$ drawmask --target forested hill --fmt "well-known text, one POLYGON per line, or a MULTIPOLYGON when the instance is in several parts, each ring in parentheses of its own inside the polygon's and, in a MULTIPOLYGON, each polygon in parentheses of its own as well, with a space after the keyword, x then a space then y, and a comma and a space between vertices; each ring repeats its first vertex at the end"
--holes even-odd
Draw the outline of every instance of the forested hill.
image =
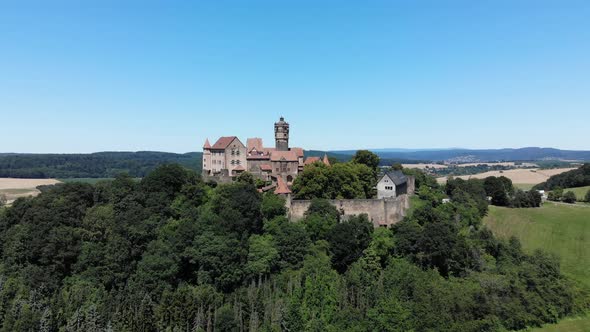
POLYGON ((481 222, 488 203, 481 179, 455 180, 444 189, 433 178, 416 170, 420 206, 416 205, 408 217, 391 228, 375 228, 365 214, 340 221, 340 211, 324 199, 313 198, 303 220, 297 223, 287 220, 284 198, 270 193, 260 194, 247 172, 230 184, 215 185, 203 182, 197 174, 177 165, 163 165, 138 181, 124 175, 95 184, 67 183, 50 187, 34 198, 19 198, 9 207, 0 209, 0 332, 9 331, 146 331, 287 331, 296 332, 319 331, 414 331, 469 332, 518 330, 551 322, 588 310, 587 296, 560 272, 559 259, 542 251, 526 254, 517 239, 497 239, 481 222), (447 192, 452 201, 440 203, 447 192))
POLYGON ((590 185, 590 163, 585 163, 582 167, 570 171, 555 175, 551 177, 545 182, 539 184, 535 186, 535 189, 539 189, 552 190, 556 188, 564 188, 581 187, 590 185))
POLYGON ((160 165, 170 163, 176 163, 200 173, 202 156, 201 152, 194 152, 182 154, 147 151, 139 152, 101 152, 89 154, 24 154, 8 153, 0 154, 0 177, 31 178, 109 178, 121 173, 126 173, 133 177, 143 177, 160 165))
MULTIPOLYGON (((558 160, 590 160, 590 151, 561 150, 553 148, 527 147, 526 148, 484 149, 475 150, 465 149, 431 149, 425 150, 387 149, 372 149, 371 151, 377 154, 381 159, 404 160, 411 160, 415 161, 420 160, 438 161, 453 160, 464 162, 508 161, 558 160)), ((333 151, 333 153, 344 155, 353 155, 356 151, 351 150, 347 151, 333 151)))

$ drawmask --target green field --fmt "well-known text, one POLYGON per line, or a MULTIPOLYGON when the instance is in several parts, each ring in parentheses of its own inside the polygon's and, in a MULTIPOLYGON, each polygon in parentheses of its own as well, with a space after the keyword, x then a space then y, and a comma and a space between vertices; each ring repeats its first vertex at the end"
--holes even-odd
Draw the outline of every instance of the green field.
POLYGON ((586 187, 582 187, 570 188, 564 189, 564 193, 568 191, 570 191, 574 192, 578 201, 580 201, 584 200, 586 193, 590 190, 590 186, 584 186, 586 187))
POLYGON ((525 183, 527 184, 520 183, 516 183, 518 184, 513 184, 514 187, 518 189, 520 189, 526 191, 530 190, 536 184, 532 183, 533 184, 525 183))
MULTIPOLYGON (((110 181, 114 179, 115 178, 65 178, 63 179, 57 179, 60 181, 65 183, 80 182, 84 183, 95 184, 101 181, 110 181)), ((140 178, 134 178, 135 181, 139 181, 142 179, 140 178)))
MULTIPOLYGON (((524 249, 529 252, 539 248, 558 255, 561 260, 562 271, 565 275, 578 282, 583 286, 590 289, 590 208, 581 206, 546 203, 540 208, 514 209, 490 206, 489 213, 483 222, 498 236, 504 238, 515 236, 520 239, 524 249)), ((569 331, 590 331, 590 315, 582 318, 568 319, 556 324, 532 330, 538 332, 569 331)))
POLYGON ((84 183, 95 184, 100 181, 109 180, 113 180, 113 178, 62 178, 58 179, 58 180, 65 183, 80 182, 84 183))
POLYGON ((584 317, 580 317, 565 319, 557 324, 553 324, 545 326, 538 328, 532 329, 529 331, 536 332, 585 332, 590 331, 590 316, 586 316, 584 317))

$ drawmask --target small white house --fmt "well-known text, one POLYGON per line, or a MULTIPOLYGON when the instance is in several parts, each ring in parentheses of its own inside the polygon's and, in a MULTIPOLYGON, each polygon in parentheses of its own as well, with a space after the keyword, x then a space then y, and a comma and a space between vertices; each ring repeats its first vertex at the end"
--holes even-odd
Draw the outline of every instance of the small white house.
POLYGON ((394 197, 407 193, 408 187, 408 180, 407 176, 400 171, 388 171, 381 177, 377 184, 377 197, 378 199, 394 197))

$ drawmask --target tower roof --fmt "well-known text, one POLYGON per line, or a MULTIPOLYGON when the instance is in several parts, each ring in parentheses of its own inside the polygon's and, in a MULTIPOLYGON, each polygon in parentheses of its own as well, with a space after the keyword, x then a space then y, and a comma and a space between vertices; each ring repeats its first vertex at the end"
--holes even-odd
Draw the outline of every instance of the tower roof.
POLYGON ((329 158, 328 158, 327 154, 324 154, 323 161, 322 159, 323 163, 327 166, 330 166, 329 158))
POLYGON ((208 139, 207 137, 203 147, 205 149, 210 149, 211 147, 210 143, 208 139))
POLYGON ((275 123, 275 125, 287 125, 289 124, 285 121, 283 116, 281 116, 278 122, 275 123))
POLYGON ((291 190, 289 189, 287 185, 284 181, 281 176, 278 176, 277 179, 277 186, 274 192, 276 194, 291 194, 291 190))

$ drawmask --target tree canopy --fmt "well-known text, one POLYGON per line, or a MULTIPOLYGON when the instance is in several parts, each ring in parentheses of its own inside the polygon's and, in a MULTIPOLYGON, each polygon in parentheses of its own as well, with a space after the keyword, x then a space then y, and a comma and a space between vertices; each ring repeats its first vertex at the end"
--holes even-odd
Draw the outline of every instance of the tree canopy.
MULTIPOLYGON (((483 182, 452 180, 446 188, 426 186, 433 180, 421 174, 425 197, 442 197, 447 192, 454 198, 446 205, 435 199, 422 200, 405 219, 391 228, 374 228, 364 215, 344 218, 328 201, 314 198, 301 223, 288 221, 283 199, 275 195, 259 193, 251 180, 217 185, 204 183, 197 174, 178 165, 159 166, 140 182, 122 174, 112 181, 91 184, 69 183, 48 188, 35 198, 19 198, 11 206, 0 209, 0 331, 376 331, 491 331, 516 330, 547 323, 588 309, 587 300, 560 271, 559 260, 541 251, 525 254, 517 239, 499 240, 480 223, 487 206, 483 182)), ((352 163, 342 166, 344 170, 368 165, 352 163)), ((305 169, 325 171, 320 165, 305 169)))

